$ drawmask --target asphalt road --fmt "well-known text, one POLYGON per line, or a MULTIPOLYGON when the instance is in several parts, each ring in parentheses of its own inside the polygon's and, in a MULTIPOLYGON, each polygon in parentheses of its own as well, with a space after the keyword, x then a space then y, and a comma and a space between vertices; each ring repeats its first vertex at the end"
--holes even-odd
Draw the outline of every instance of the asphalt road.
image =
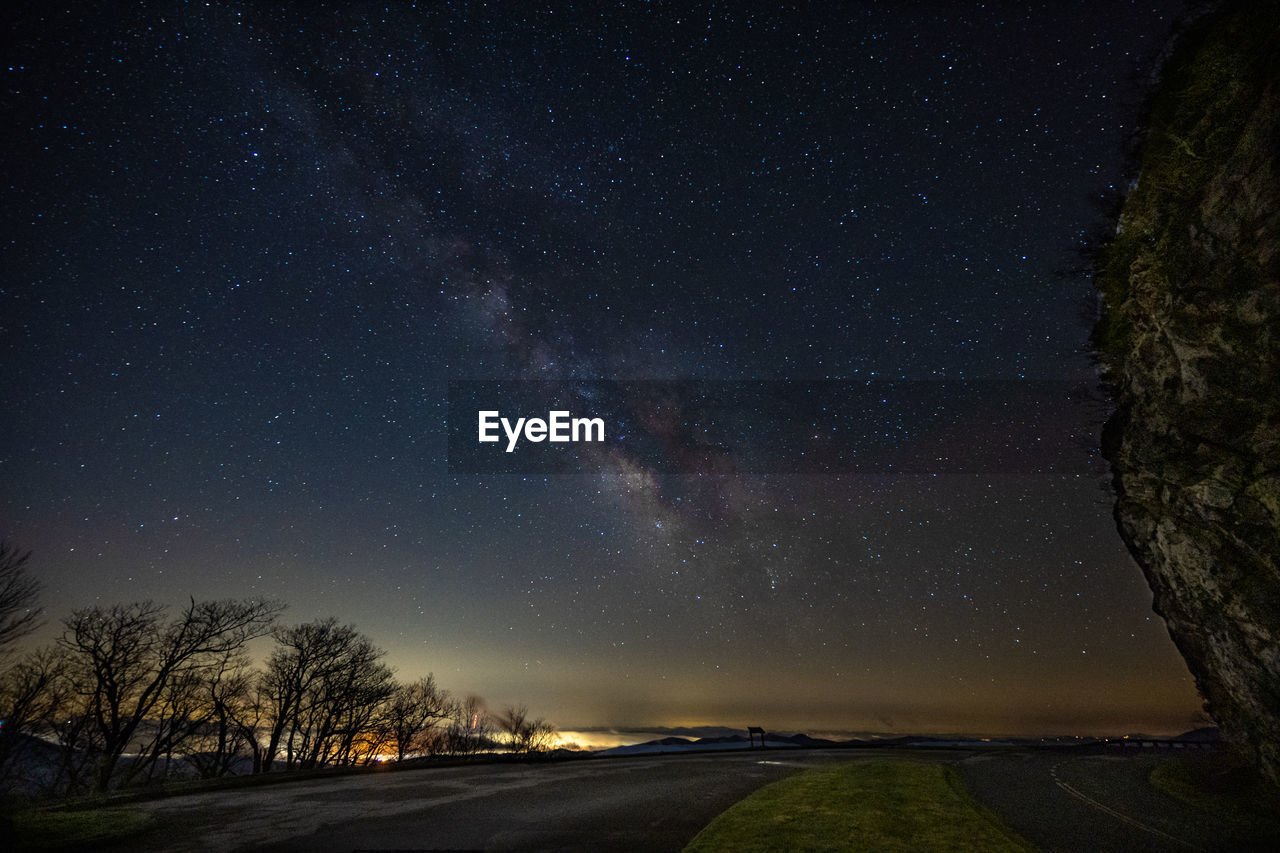
POLYGON ((119 849, 179 851, 542 850, 678 851, 717 814, 763 785, 801 771, 838 762, 893 759, 937 761, 951 764, 977 798, 1035 845, 1046 851, 1227 851, 1277 849, 1241 838, 1238 828, 1188 811, 1145 781, 1155 758, 1024 750, 862 749, 821 751, 783 750, 586 760, 520 765, 493 764, 385 772, 173 797, 138 804, 158 817, 157 829, 119 849))
MULTIPOLYGON (((484 765, 389 772, 176 797, 137 804, 159 818, 160 828, 120 849, 169 851, 544 850, 678 851, 715 816, 762 785, 807 769, 850 759, 848 751, 757 751, 571 761, 523 765, 484 765)), ((859 751, 858 757, 886 757, 882 750, 859 751)))
POLYGON ((1138 853, 1193 853, 1238 853, 1280 850, 1280 839, 1259 837, 1256 830, 1236 822, 1231 816, 1212 816, 1190 808, 1153 787, 1147 780, 1156 763, 1170 759, 1171 755, 1099 755, 1066 750, 992 751, 976 753, 953 764, 970 793, 1045 853, 1075 853, 1079 851, 1138 853))

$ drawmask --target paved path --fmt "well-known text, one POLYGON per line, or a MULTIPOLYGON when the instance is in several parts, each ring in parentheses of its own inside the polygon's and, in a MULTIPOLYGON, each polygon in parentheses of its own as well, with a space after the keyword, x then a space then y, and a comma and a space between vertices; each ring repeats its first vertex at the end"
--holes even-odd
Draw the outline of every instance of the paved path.
POLYGON ((763 785, 812 767, 862 760, 920 760, 950 763, 978 799, 1034 844, 1046 851, 1228 851, 1275 849, 1240 839, 1226 823, 1188 812, 1181 804, 1152 788, 1146 780, 1155 759, 1049 750, 860 749, 856 750, 781 750, 568 761, 540 764, 492 764, 384 772, 168 798, 138 804, 158 817, 160 828, 120 849, 213 853, 217 851, 627 850, 678 851, 718 813, 763 785))
POLYGON ((715 816, 762 785, 809 768, 857 758, 886 757, 882 750, 860 750, 854 755, 847 751, 773 751, 585 760, 527 765, 482 765, 380 773, 169 798, 138 804, 158 817, 162 828, 126 846, 130 850, 200 851, 507 850, 613 850, 678 851, 715 816))
POLYGON ((979 752, 954 764, 970 792, 1038 848, 1049 853, 1087 851, 1127 853, 1205 853, 1277 850, 1276 842, 1250 836, 1246 827, 1191 809, 1150 785, 1147 778, 1156 764, 1170 757, 1149 755, 1100 755, 1058 750, 979 752))

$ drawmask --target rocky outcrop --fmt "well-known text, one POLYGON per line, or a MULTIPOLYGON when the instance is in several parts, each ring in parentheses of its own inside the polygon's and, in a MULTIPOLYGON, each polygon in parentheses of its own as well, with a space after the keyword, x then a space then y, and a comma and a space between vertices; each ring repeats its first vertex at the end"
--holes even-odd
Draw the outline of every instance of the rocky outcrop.
POLYGON ((1104 434, 1104 452, 1114 468, 1118 528, 1152 586, 1155 610, 1164 618, 1224 736, 1274 781, 1280 782, 1280 159, 1280 16, 1275 2, 1254 3, 1221 10, 1197 23, 1170 57, 1151 102, 1138 182, 1124 203, 1116 236, 1102 258, 1097 279, 1106 303, 1095 341, 1118 407, 1104 434))

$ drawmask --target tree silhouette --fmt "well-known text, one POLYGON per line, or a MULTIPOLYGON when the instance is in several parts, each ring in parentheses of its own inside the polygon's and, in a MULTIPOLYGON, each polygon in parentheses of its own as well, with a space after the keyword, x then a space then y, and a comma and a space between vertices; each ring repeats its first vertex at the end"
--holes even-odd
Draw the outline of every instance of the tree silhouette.
POLYGON ((41 649, 26 656, 0 676, 0 713, 4 722, 0 725, 0 779, 7 778, 11 765, 10 760, 15 754, 23 736, 38 731, 51 720, 54 712, 64 704, 63 692, 64 684, 60 682, 59 675, 65 665, 65 657, 54 649, 41 649))
POLYGON ((391 670, 380 662, 385 653, 351 625, 341 625, 332 617, 271 632, 278 645, 268 659, 261 686, 273 721, 262 763, 263 772, 269 772, 277 754, 284 748, 287 770, 297 762, 306 768, 336 761, 352 763, 360 735, 369 728, 379 707, 393 693, 395 685, 391 670))
POLYGON ((451 721, 446 736, 448 750, 452 755, 469 756, 493 745, 491 736, 494 732, 494 725, 486 710, 484 700, 473 694, 449 703, 448 713, 451 721))
POLYGON ((82 702, 94 738, 89 744, 94 754, 94 789, 105 793, 120 758, 146 720, 157 714, 184 714, 171 705, 200 673, 208 671, 227 655, 239 651, 251 639, 266 634, 282 607, 265 601, 217 601, 197 602, 193 599, 175 620, 165 621, 165 607, 149 602, 76 610, 64 621, 65 631, 57 643, 70 653, 70 676, 82 702))
POLYGON ((24 552, 0 539, 0 655, 8 653, 16 642, 39 626, 42 609, 36 605, 42 584, 27 571, 27 564, 31 555, 30 551, 24 552))
MULTIPOLYGON (((385 652, 353 627, 331 618, 288 627, 272 627, 283 605, 259 601, 192 601, 173 617, 165 606, 151 601, 78 609, 63 621, 64 631, 54 644, 26 655, 0 675, 0 780, 6 779, 6 768, 23 767, 21 746, 30 735, 59 744, 56 765, 45 747, 37 771, 52 791, 70 794, 168 777, 174 767, 185 764, 207 779, 229 773, 251 755, 254 773, 270 771, 282 753, 284 769, 368 763, 390 753, 398 760, 445 750, 461 756, 499 747, 497 721, 513 754, 544 752, 555 744, 555 729, 519 705, 492 719, 477 695, 454 701, 430 675, 401 685, 384 661, 385 652), (270 634, 276 642, 262 669, 252 663, 246 648, 249 640, 270 634)), ((5 548, 10 567, 22 568, 27 556, 5 548)))
POLYGON ((497 717, 497 725, 507 735, 509 748, 514 754, 525 754, 549 751, 555 744, 556 729, 542 718, 530 719, 527 706, 510 706, 497 717))
POLYGON ((387 703, 385 714, 389 734, 396 746, 397 761, 403 761, 408 754, 428 751, 428 735, 437 722, 449 717, 448 695, 437 687, 432 674, 411 683, 399 685, 387 703))
POLYGON ((260 714, 260 704, 256 702, 255 682, 258 675, 242 652, 224 657, 216 667, 205 673, 199 685, 203 709, 202 722, 193 739, 195 748, 189 750, 186 758, 203 778, 213 778, 230 773, 243 750, 247 749, 254 760, 253 772, 259 772, 261 751, 256 735, 260 714))

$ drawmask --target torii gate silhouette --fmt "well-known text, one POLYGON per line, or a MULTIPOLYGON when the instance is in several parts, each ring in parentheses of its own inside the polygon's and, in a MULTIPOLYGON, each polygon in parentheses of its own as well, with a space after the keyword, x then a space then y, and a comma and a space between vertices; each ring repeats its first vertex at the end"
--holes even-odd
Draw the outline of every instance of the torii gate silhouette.
POLYGON ((760 748, 765 749, 765 732, 763 728, 756 726, 748 726, 749 738, 749 748, 755 748, 755 742, 754 740, 756 735, 760 735, 760 748))

